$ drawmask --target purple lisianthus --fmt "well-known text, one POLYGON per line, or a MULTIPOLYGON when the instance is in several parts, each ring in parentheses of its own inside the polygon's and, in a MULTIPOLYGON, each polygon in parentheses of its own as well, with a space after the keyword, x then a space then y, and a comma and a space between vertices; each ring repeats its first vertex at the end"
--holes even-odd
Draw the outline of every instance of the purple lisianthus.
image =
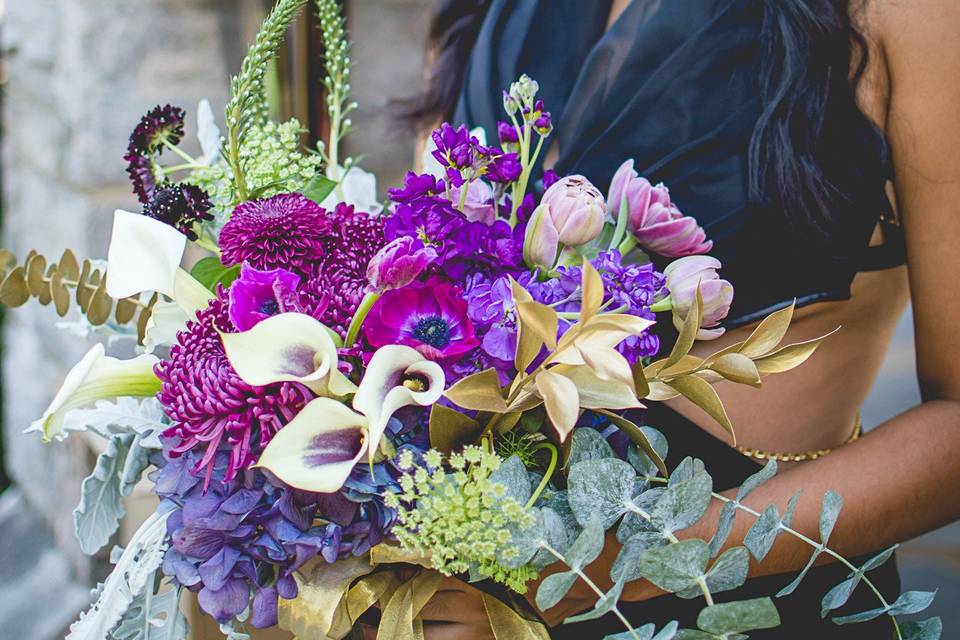
POLYGON ((229 318, 238 331, 247 331, 263 320, 273 315, 286 312, 304 312, 297 291, 301 281, 300 276, 284 269, 257 270, 245 262, 241 267, 240 276, 231 286, 229 292, 229 318))
POLYGON ((370 344, 376 348, 392 344, 406 345, 414 348, 427 358, 437 361, 446 361, 462 356, 479 345, 472 323, 467 315, 467 304, 459 287, 446 282, 432 281, 427 283, 416 283, 401 289, 386 292, 372 308, 364 325, 364 334, 370 344))
POLYGON ((405 236, 397 238, 386 245, 371 259, 367 267, 367 277, 373 289, 380 292, 388 290, 401 288, 411 283, 437 258, 437 252, 433 247, 425 246, 421 240, 405 236))

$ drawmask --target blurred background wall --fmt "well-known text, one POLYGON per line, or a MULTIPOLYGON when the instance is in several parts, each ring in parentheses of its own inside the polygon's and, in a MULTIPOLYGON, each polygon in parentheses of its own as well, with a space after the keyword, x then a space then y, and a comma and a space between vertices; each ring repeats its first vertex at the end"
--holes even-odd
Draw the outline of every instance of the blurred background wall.
MULTIPOLYGON (((159 102, 186 106, 190 118, 199 99, 208 97, 217 109, 226 102, 229 75, 235 72, 263 14, 265 0, 5 0, 0 0, 2 56, 2 244, 22 256, 32 248, 54 257, 69 246, 81 257, 105 256, 113 209, 136 209, 122 161, 126 138, 142 113, 159 102)), ((56 639, 88 600, 88 590, 108 568, 105 559, 82 556, 73 536, 72 511, 78 500, 80 482, 92 469, 94 453, 81 437, 47 446, 20 432, 43 411, 67 371, 89 346, 86 340, 56 329, 53 310, 30 303, 4 316, 2 340, 3 467, 13 483, 0 498, 0 637, 36 640, 56 639)), ((348 19, 354 42, 353 94, 361 106, 353 119, 359 125, 347 141, 348 151, 377 173, 380 192, 399 181, 413 158, 413 137, 393 127, 384 107, 390 98, 407 95, 420 82, 429 0, 348 0, 348 19)), ((934 609, 946 618, 948 633, 960 631, 960 615, 949 609, 960 602, 960 531, 957 525, 905 545, 901 557, 907 587, 942 587, 934 609)), ((880 381, 863 413, 866 425, 875 425, 917 401, 909 316, 903 321, 880 381)), ((315 92, 318 87, 301 77, 294 84, 315 92)), ((192 119, 187 128, 192 141, 192 119)))

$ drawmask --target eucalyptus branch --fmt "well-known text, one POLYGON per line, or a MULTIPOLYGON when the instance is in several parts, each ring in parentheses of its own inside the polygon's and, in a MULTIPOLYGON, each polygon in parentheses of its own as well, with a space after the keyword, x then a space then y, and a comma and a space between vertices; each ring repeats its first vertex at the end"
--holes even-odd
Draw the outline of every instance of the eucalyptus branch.
MULTIPOLYGON (((564 555, 542 540, 539 546, 552 555, 560 562, 569 568, 573 572, 601 599, 607 595, 583 570, 575 567, 569 563, 564 555)), ((634 640, 642 640, 631 624, 619 609, 615 602, 611 608, 611 612, 622 622, 634 640)))

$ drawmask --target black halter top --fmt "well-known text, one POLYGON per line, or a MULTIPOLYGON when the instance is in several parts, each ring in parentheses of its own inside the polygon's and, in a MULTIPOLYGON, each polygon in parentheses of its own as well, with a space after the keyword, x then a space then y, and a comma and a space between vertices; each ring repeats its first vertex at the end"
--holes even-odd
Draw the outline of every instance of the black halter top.
MULTIPOLYGON (((797 299, 798 304, 847 299, 856 272, 900 265, 905 259, 898 229, 886 228, 884 247, 867 248, 878 221, 894 219, 885 187, 891 175, 883 137, 854 104, 852 92, 831 97, 822 139, 827 148, 820 154, 842 179, 843 210, 831 212, 836 221, 826 241, 771 205, 751 201, 747 158, 750 140, 763 107, 757 85, 759 38, 767 3, 762 0, 634 0, 607 31, 610 0, 492 0, 465 73, 454 121, 483 127, 492 139, 498 119, 503 119, 501 92, 523 72, 540 82, 540 95, 554 116, 557 174, 582 173, 604 190, 620 163, 632 157, 641 176, 668 185, 673 200, 684 213, 697 219, 714 242, 713 255, 723 263, 722 275, 733 283, 736 295, 726 326, 747 324, 797 299), (831 143, 830 131, 845 133, 831 143)), ((845 79, 849 59, 834 61, 845 79)))

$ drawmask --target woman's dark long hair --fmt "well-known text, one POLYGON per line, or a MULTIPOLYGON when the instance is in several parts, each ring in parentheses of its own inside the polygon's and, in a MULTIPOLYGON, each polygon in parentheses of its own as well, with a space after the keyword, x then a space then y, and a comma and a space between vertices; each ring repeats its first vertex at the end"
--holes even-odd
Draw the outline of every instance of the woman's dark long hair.
MULTIPOLYGON (((851 16, 859 0, 763 0, 764 14, 760 40, 759 88, 764 107, 753 133, 749 149, 750 183, 753 200, 781 208, 792 221, 803 221, 822 232, 828 232, 832 213, 845 199, 830 161, 820 150, 827 133, 853 135, 857 133, 829 130, 828 105, 850 110, 840 121, 849 122, 851 116, 870 126, 856 105, 856 88, 867 66, 869 46, 851 16)), ((451 116, 457 100, 462 78, 490 0, 439 0, 430 29, 432 68, 425 79, 424 89, 419 95, 398 103, 398 116, 414 126, 427 127, 451 116)))

